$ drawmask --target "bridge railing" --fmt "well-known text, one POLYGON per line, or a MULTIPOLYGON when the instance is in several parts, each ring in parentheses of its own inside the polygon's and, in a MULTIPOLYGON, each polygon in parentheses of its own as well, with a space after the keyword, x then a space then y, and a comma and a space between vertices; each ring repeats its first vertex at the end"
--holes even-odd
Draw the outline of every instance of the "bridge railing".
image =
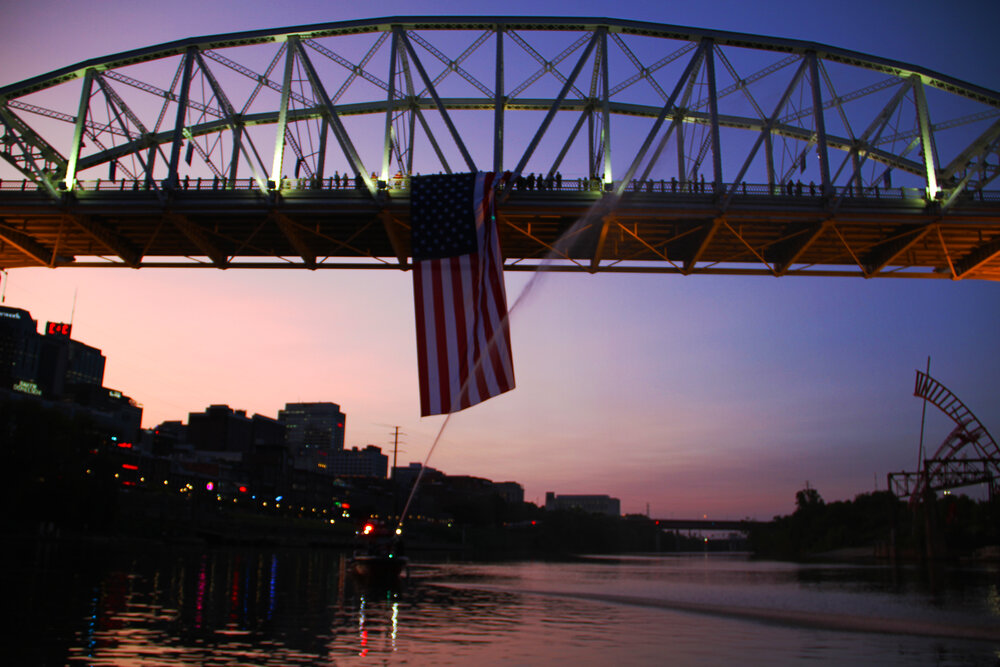
MULTIPOLYGON (((717 189, 713 182, 699 181, 679 181, 673 178, 669 180, 634 180, 625 188, 625 192, 641 194, 682 195, 713 195, 716 191, 727 194, 733 185, 727 182, 717 189)), ((557 193, 601 192, 616 187, 618 182, 603 186, 599 179, 552 179, 533 176, 519 179, 513 187, 514 191, 544 194, 557 193)), ((268 182, 268 187, 284 193, 300 191, 317 191, 348 192, 366 190, 363 182, 345 174, 321 178, 286 178, 277 184, 268 182)), ((733 193, 737 196, 758 197, 817 198, 823 196, 819 185, 798 181, 791 181, 781 184, 739 183, 733 193)), ((927 200, 924 188, 903 187, 854 186, 848 185, 832 187, 833 196, 845 199, 886 200, 927 200)), ((182 191, 261 191, 258 181, 253 178, 228 179, 227 178, 182 178, 176 189, 182 191)), ((75 191, 90 192, 129 192, 155 190, 153 184, 143 179, 97 179, 77 181, 75 191)), ((32 180, 0 179, 0 192, 33 192, 45 189, 32 180)), ((1000 190, 973 191, 969 190, 959 195, 961 201, 1000 201, 1000 190)), ((406 192, 409 188, 410 182, 408 177, 396 177, 379 183, 379 188, 392 192, 406 192)))

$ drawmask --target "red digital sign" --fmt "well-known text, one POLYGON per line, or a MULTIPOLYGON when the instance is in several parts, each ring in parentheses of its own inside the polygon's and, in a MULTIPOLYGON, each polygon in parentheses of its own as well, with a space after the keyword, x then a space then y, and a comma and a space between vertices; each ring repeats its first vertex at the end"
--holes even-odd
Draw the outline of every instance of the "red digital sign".
POLYGON ((71 334, 72 324, 68 323, 48 322, 47 324, 46 331, 48 335, 55 335, 69 337, 71 334))

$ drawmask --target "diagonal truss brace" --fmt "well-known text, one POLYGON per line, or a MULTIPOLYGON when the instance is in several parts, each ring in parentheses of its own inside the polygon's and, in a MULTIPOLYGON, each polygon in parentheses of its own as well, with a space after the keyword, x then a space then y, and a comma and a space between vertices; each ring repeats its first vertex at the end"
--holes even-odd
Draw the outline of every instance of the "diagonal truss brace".
POLYGON ((31 180, 40 185, 54 198, 60 197, 52 182, 52 174, 64 171, 66 163, 65 158, 7 107, 4 100, 0 99, 0 122, 6 128, 5 139, 20 148, 23 165, 19 163, 18 158, 5 150, 0 154, 17 169, 31 180), (53 165, 55 169, 39 165, 36 160, 36 155, 44 160, 46 165, 53 165))
POLYGON ((16 248, 43 266, 55 266, 72 262, 74 258, 58 256, 53 249, 39 242, 33 237, 5 223, 0 222, 0 239, 16 248))
POLYGON ((307 241, 302 236, 296 223, 285 214, 278 210, 272 210, 271 216, 275 223, 296 250, 301 257, 306 267, 312 270, 316 268, 316 254, 311 248, 307 241))
POLYGON ((334 132, 336 138, 355 173, 362 179, 372 197, 376 197, 376 185, 367 171, 324 87, 320 78, 310 60, 303 49, 297 37, 291 36, 288 41, 291 59, 293 52, 300 59, 315 93, 320 97, 322 110, 334 132))
POLYGON ((436 89, 411 44, 405 30, 398 26, 394 26, 393 29, 420 76, 427 90, 430 94, 467 166, 471 173, 477 171, 475 163, 456 128, 443 102, 436 91, 436 89))
POLYGON ((228 257, 218 246, 201 226, 191 221, 185 216, 177 213, 164 211, 163 217, 171 222, 215 264, 219 269, 226 269, 228 262, 228 257))
POLYGON ((142 258, 142 252, 127 238, 111 227, 95 219, 71 213, 66 213, 65 218, 77 226, 122 259, 125 264, 133 268, 139 268, 142 258))
POLYGON ((589 41, 582 54, 558 95, 551 105, 549 110, 511 175, 501 199, 506 199, 517 178, 521 175, 531 156, 534 152, 583 68, 593 50, 607 31, 606 27, 600 27, 589 41))

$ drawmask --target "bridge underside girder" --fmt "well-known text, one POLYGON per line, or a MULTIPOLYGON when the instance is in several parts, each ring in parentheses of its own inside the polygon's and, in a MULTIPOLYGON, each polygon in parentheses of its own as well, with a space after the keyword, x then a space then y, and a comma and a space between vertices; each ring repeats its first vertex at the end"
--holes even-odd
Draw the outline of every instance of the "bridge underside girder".
MULTIPOLYGON (((591 215, 605 206, 598 192, 514 192, 498 211, 506 270, 530 270, 549 259, 554 270, 614 272, 877 276, 1000 280, 1000 206, 990 202, 973 202, 952 208, 945 218, 931 208, 902 200, 871 199, 843 202, 832 213, 823 197, 735 196, 723 214, 711 194, 630 192, 616 201, 609 215, 591 215)), ((0 192, 0 267, 49 266, 213 266, 221 268, 406 268, 409 254, 409 197, 393 193, 380 203, 365 191, 305 189, 273 197, 255 190, 181 191, 165 195, 156 191, 79 191, 57 203, 43 192, 0 192)))

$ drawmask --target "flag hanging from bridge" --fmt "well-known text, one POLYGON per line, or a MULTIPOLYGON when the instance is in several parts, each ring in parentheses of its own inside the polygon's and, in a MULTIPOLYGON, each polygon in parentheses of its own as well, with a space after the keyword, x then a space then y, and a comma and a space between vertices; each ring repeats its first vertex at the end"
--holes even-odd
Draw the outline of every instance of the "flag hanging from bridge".
POLYGON ((494 206, 493 173, 477 173, 419 176, 413 177, 411 189, 411 249, 414 265, 414 294, 421 407, 421 416, 456 412, 515 388, 503 272, 494 206))

